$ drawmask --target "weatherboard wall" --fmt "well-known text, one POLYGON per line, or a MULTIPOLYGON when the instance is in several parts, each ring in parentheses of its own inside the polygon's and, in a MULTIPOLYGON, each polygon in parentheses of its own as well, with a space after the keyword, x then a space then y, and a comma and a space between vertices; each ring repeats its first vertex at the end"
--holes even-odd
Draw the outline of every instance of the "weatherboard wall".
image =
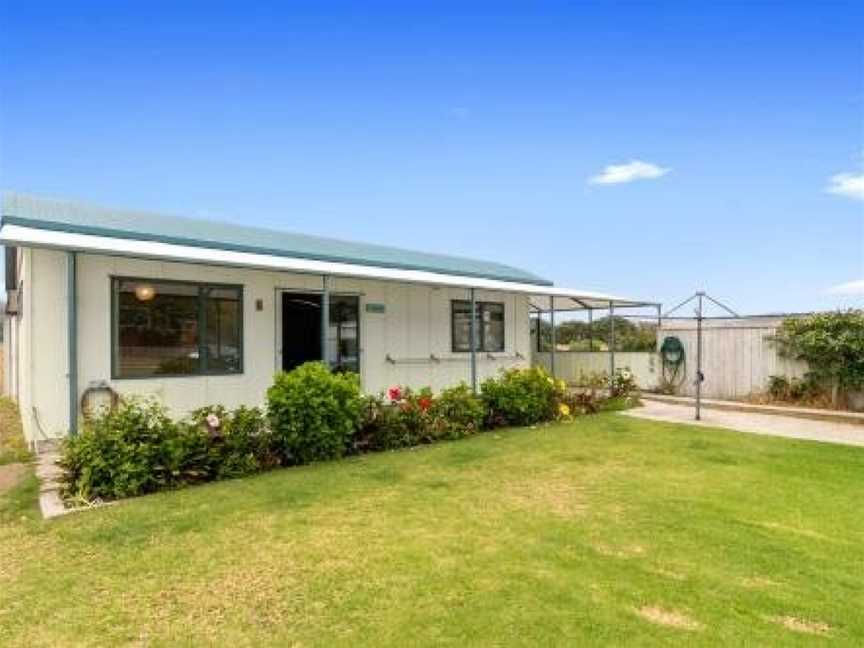
MULTIPOLYGON (((79 397, 91 382, 106 381, 119 393, 155 397, 177 416, 209 403, 230 406, 262 404, 279 362, 277 307, 281 290, 320 291, 323 282, 320 276, 86 254, 78 254, 78 373, 79 397), (236 375, 119 379, 111 378, 111 278, 117 276, 238 284, 244 287, 243 309, 244 372, 236 375), (262 300, 262 310, 256 310, 256 300, 262 300)), ((467 299, 467 290, 390 282, 332 277, 331 292, 360 294, 361 380, 366 392, 377 392, 396 384, 440 388, 470 379, 469 354, 451 352, 451 299, 467 299), (383 312, 367 312, 366 303, 383 305, 383 312)), ((65 435, 68 421, 65 252, 36 249, 26 251, 24 258, 32 261, 32 289, 25 299, 25 308, 33 309, 22 317, 21 363, 32 368, 32 376, 22 371, 21 405, 28 439, 37 436, 36 417, 46 436, 57 437, 65 435)), ((477 291, 477 299, 505 303, 505 351, 493 354, 478 353, 478 372, 481 379, 507 367, 527 365, 530 353, 528 306, 526 295, 477 291)))
MULTIPOLYGON (((708 398, 729 399, 740 399, 766 390, 771 375, 802 378, 808 369, 806 363, 782 357, 771 340, 783 318, 767 317, 735 320, 708 320, 703 323, 702 354, 702 371, 705 377, 702 387, 702 395, 708 398)), ((684 346, 685 354, 686 374, 676 392, 681 395, 695 396, 697 333, 696 320, 665 320, 658 332, 658 343, 668 336, 678 337, 684 346)))

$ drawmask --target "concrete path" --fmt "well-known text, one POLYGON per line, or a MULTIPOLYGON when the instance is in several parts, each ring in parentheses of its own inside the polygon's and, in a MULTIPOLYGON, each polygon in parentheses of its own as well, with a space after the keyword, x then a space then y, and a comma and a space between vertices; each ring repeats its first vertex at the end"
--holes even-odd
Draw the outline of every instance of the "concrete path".
POLYGON ((702 409, 702 421, 693 420, 694 412, 693 406, 649 400, 644 400, 644 406, 625 411, 625 415, 653 420, 726 428, 744 432, 851 445, 864 446, 864 426, 854 424, 805 419, 789 416, 709 409, 702 409))

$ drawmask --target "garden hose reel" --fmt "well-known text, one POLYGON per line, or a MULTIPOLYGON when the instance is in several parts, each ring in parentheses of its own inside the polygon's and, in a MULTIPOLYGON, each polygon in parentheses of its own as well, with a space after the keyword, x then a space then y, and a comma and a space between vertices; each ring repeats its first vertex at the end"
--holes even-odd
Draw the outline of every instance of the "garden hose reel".
POLYGON ((680 386, 683 382, 686 375, 686 356, 683 344, 679 338, 674 336, 666 336, 660 347, 660 353, 662 365, 662 375, 664 382, 675 387, 680 386))

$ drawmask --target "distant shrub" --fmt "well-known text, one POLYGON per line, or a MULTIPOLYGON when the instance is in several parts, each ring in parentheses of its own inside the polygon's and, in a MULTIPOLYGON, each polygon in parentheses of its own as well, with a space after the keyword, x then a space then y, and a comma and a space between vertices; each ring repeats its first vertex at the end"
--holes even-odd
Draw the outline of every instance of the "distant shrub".
POLYGON ((799 403, 816 403, 827 398, 826 391, 819 380, 812 374, 808 373, 803 379, 795 377, 791 378, 780 375, 769 375, 767 386, 767 394, 771 400, 775 401, 799 403))
POLYGON ((553 419, 560 415, 558 406, 566 392, 566 385, 561 381, 554 380, 546 371, 538 366, 526 369, 507 369, 499 376, 486 379, 481 385, 482 397, 488 412, 488 424, 493 427, 504 425, 529 425, 553 419))
POLYGON ((639 390, 633 374, 629 368, 618 368, 615 372, 612 378, 610 388, 610 397, 614 398, 619 397, 627 397, 633 395, 639 390))
POLYGON ((285 463, 303 464, 315 461, 341 457, 346 451, 359 421, 363 402, 360 392, 358 376, 352 373, 332 373, 321 362, 311 362, 300 366, 290 372, 277 374, 274 383, 267 391, 267 409, 274 447, 285 463))
POLYGON ((833 403, 837 406, 839 393, 864 389, 864 310, 849 310, 826 313, 816 313, 811 315, 785 318, 773 339, 782 356, 806 362, 809 368, 808 376, 813 384, 823 384, 831 389, 833 403))

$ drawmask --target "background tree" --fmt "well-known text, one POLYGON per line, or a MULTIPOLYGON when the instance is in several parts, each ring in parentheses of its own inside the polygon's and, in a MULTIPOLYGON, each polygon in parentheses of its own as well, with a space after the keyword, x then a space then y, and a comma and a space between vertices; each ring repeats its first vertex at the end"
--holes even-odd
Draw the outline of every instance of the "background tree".
POLYGON ((864 388, 864 310, 850 310, 827 313, 819 313, 802 317, 786 318, 773 339, 782 355, 806 362, 809 367, 809 376, 829 386, 832 394, 832 404, 837 407, 839 391, 855 391, 864 388))
MULTIPOLYGON (((608 351, 611 338, 611 320, 608 316, 595 320, 590 327, 586 321, 573 320, 556 323, 556 340, 559 345, 567 345, 570 350, 587 351, 589 347, 595 351, 608 351)), ((615 316, 615 351, 656 351, 656 322, 637 321, 615 316)), ((551 343, 551 326, 547 319, 539 322, 542 350, 549 350, 551 343)))

